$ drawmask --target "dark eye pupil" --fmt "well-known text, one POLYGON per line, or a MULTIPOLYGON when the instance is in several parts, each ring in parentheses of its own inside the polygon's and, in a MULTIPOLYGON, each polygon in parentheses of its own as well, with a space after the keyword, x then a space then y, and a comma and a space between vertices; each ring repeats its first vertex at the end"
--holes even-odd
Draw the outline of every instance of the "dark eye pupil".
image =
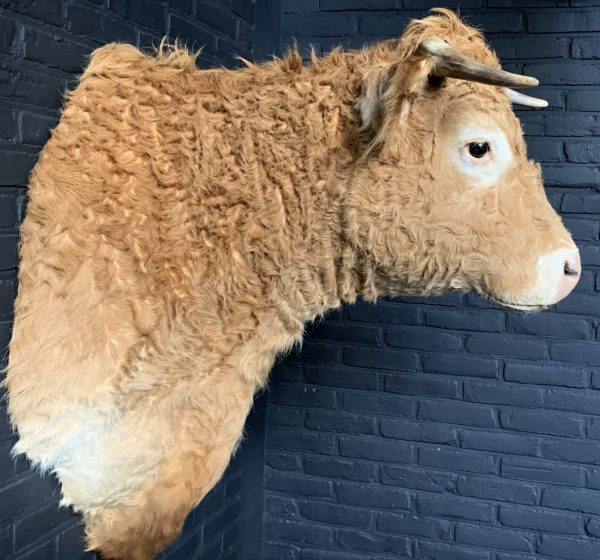
POLYGON ((478 143, 480 142, 469 143, 469 151, 471 156, 475 158, 482 158, 485 154, 489 152, 490 148, 489 144, 486 142, 478 143))

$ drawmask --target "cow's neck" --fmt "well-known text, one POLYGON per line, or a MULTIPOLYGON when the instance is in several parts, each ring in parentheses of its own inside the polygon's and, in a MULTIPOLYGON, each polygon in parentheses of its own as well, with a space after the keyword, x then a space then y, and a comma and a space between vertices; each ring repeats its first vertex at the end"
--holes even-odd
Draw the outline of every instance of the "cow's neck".
MULTIPOLYGON (((282 272, 277 287, 277 293, 289 311, 302 321, 310 320, 343 302, 354 302, 360 295, 372 300, 378 295, 374 280, 376 274, 373 265, 365 255, 357 255, 344 233, 343 204, 344 195, 352 175, 353 165, 365 147, 364 139, 359 131, 360 122, 355 107, 362 75, 372 64, 394 56, 390 42, 390 47, 376 47, 355 51, 336 53, 307 66, 289 72, 282 77, 296 91, 300 91, 306 101, 297 108, 306 114, 300 126, 296 115, 291 116, 297 136, 293 138, 294 156, 289 164, 295 170, 290 179, 296 189, 304 193, 301 208, 296 197, 290 197, 291 213, 299 213, 301 219, 293 243, 294 258, 282 272)), ((291 66, 300 61, 292 58, 279 64, 291 66)))

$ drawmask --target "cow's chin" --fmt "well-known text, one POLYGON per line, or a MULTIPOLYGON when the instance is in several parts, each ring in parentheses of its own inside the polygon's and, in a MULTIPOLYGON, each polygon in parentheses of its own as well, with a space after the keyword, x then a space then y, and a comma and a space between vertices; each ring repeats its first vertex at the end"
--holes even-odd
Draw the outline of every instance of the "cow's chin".
POLYGON ((538 304, 521 304, 517 302, 508 302, 492 297, 491 298, 494 302, 503 307, 524 312, 536 313, 545 309, 549 306, 546 305, 538 304))

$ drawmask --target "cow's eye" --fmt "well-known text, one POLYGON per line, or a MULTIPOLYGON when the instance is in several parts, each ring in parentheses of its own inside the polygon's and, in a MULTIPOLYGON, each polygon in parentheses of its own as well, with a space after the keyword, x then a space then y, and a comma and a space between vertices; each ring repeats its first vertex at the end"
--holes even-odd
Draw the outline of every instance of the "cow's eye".
POLYGON ((490 145, 486 142, 473 142, 469 144, 469 153, 473 158, 480 159, 484 157, 490 150, 490 145))

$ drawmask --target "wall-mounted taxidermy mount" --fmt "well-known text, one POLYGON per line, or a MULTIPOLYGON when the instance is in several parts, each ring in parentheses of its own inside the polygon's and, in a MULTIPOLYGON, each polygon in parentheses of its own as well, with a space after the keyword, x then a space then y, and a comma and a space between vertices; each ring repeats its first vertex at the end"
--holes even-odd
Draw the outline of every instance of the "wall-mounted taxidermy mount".
POLYGON ((219 480, 240 437, 255 391, 264 386, 274 359, 301 339, 304 323, 345 301, 391 294, 440 294, 453 290, 478 291, 509 307, 539 309, 565 296, 577 282, 581 264, 574 243, 544 195, 538 166, 527 159, 521 128, 511 109, 511 101, 542 107, 542 101, 506 89, 536 85, 533 79, 504 72, 479 33, 448 11, 440 10, 425 19, 411 23, 401 38, 348 52, 337 51, 304 65, 295 51, 280 60, 233 70, 197 70, 194 57, 177 47, 149 56, 128 45, 111 44, 96 50, 76 89, 69 94, 62 115, 31 176, 27 214, 23 224, 18 296, 7 378, 10 414, 19 436, 15 450, 60 478, 64 502, 85 516, 88 546, 115 560, 148 560, 174 538, 187 514, 219 480))

